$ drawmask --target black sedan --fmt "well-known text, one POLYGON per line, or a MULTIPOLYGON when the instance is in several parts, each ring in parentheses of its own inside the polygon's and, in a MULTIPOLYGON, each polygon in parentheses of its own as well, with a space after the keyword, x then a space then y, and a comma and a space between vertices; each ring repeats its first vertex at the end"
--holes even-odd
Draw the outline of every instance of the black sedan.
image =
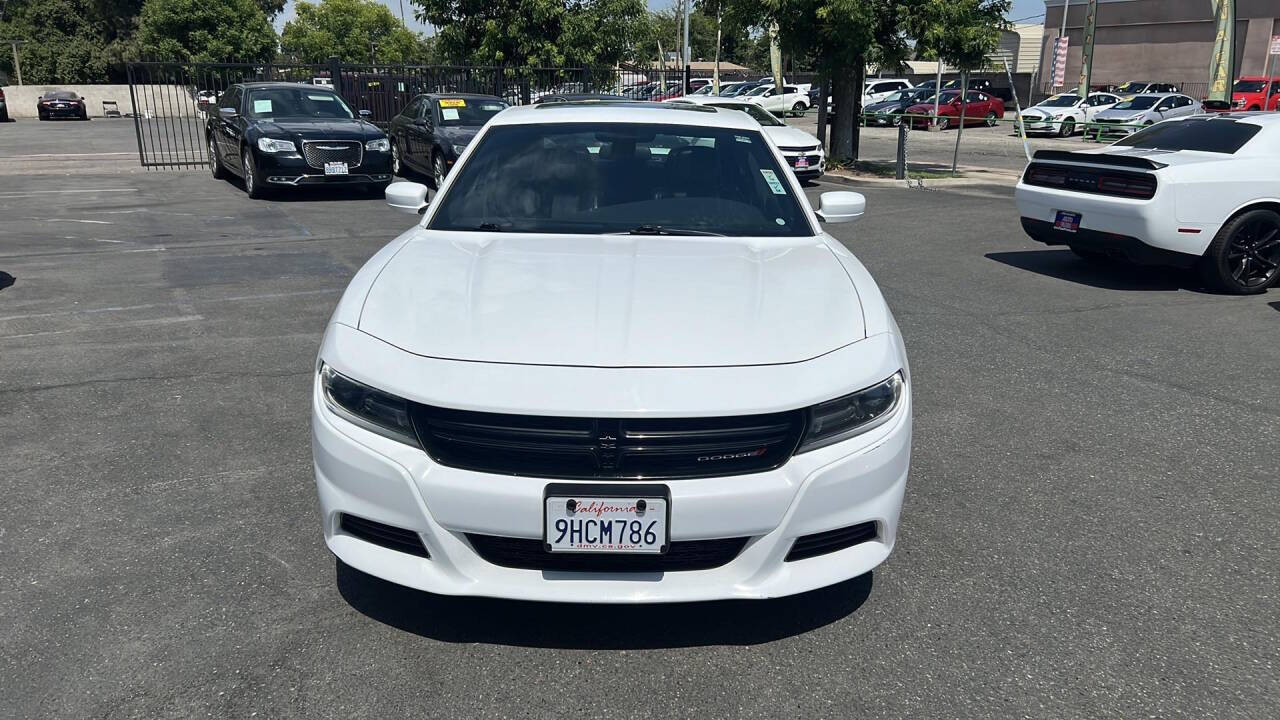
POLYGON ((428 173, 438 189, 451 168, 482 126, 492 117, 509 105, 503 100, 493 96, 469 94, 426 94, 417 96, 390 122, 388 130, 392 145, 392 165, 396 174, 404 175, 411 171, 428 173))
POLYGON ((242 176, 248 196, 259 199, 274 188, 342 183, 357 184, 379 192, 392 180, 390 144, 385 134, 363 118, 368 111, 355 114, 341 97, 327 87, 285 83, 248 83, 232 85, 217 98, 217 111, 210 113, 205 127, 210 169, 216 179, 231 173, 242 176))
POLYGON ((72 91, 53 90, 40 97, 37 103, 38 118, 43 121, 58 117, 88 120, 87 107, 85 100, 72 91))
POLYGON ((893 93, 881 101, 867 105, 863 109, 866 125, 899 125, 902 120, 902 114, 907 107, 922 103, 931 98, 935 93, 932 87, 919 87, 900 90, 893 93))

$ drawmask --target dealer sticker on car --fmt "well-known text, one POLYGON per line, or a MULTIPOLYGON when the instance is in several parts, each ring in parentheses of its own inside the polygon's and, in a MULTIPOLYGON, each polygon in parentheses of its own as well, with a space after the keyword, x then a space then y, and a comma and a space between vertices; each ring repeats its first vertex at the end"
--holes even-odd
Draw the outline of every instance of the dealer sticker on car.
POLYGON ((641 494, 612 496, 598 493, 571 495, 573 486, 550 486, 545 497, 545 549, 550 552, 574 552, 660 554, 666 552, 668 541, 669 499, 663 494, 641 494))
POLYGON ((1064 211, 1058 210, 1056 213, 1054 224, 1054 228, 1068 232, 1076 232, 1079 228, 1081 217, 1080 213, 1064 211))
POLYGON ((348 166, 346 162, 326 162, 324 165, 324 171, 325 175, 348 175, 348 166))

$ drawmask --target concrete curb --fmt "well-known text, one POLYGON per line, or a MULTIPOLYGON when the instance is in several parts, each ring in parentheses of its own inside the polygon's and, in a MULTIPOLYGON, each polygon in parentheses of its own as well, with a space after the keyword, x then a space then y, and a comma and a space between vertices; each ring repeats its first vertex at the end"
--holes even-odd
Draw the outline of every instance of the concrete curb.
POLYGON ((995 184, 1009 186, 1016 185, 1022 173, 980 169, 960 169, 966 176, 953 178, 931 178, 902 180, 849 174, 838 171, 829 171, 820 179, 845 184, 862 184, 907 187, 930 187, 935 188, 958 187, 995 184))

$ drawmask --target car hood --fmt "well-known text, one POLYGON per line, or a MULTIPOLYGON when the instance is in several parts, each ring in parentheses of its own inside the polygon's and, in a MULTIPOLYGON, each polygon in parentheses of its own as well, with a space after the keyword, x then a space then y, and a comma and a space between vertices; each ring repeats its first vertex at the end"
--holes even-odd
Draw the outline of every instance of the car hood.
POLYGON ((265 135, 273 137, 284 137, 304 139, 346 140, 366 140, 382 137, 382 133, 376 126, 361 120, 336 120, 266 120, 257 122, 255 128, 265 135))
POLYGON ((769 239, 509 234, 419 230, 382 270, 365 299, 358 329, 411 353, 445 359, 504 363, 614 367, 740 366, 798 362, 822 355, 866 337, 862 308, 853 284, 834 253, 817 238, 769 239))
POLYGON ((763 129, 770 139, 779 147, 811 147, 819 145, 820 141, 813 135, 793 127, 787 126, 767 126, 763 129))
POLYGON ((480 126, 440 126, 437 130, 437 134, 451 143, 464 145, 469 143, 477 134, 481 128, 480 126))
POLYGON ((880 101, 865 106, 863 111, 868 113, 883 112, 888 112, 903 107, 902 101, 880 101))

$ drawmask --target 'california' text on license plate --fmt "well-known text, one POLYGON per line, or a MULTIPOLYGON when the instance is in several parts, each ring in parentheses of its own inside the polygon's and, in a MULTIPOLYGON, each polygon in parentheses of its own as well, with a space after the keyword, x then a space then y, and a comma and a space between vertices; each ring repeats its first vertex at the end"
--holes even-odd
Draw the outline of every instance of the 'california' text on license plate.
POLYGON ((663 492, 620 494, 599 491, 600 486, 582 488, 587 491, 580 495, 569 494, 574 486, 549 486, 544 499, 544 546, 548 552, 574 552, 660 554, 666 552, 668 541, 669 498, 663 487, 663 492))

